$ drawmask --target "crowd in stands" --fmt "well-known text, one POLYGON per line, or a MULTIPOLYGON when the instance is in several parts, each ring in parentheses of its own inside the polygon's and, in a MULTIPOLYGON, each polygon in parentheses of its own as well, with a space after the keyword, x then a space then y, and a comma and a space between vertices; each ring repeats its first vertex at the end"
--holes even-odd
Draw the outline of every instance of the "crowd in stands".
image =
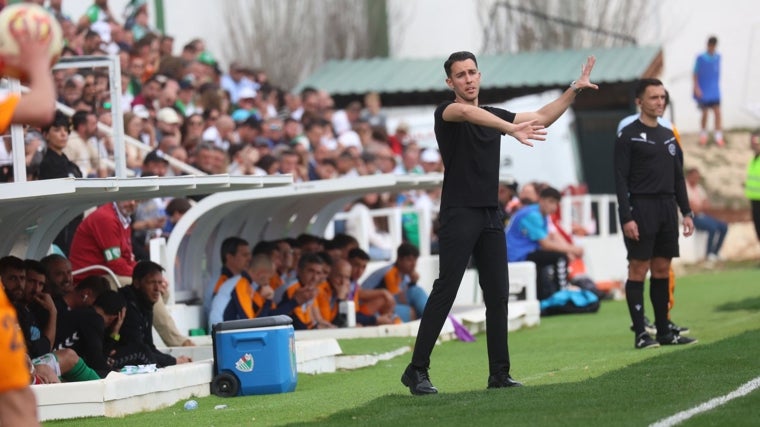
MULTIPOLYGON (((124 133, 130 142, 125 145, 126 167, 137 176, 173 176, 187 173, 182 169, 168 165, 169 156, 207 174, 253 175, 291 174, 296 182, 378 174, 413 174, 442 171, 441 157, 435 148, 421 149, 410 136, 408 126, 402 122, 391 134, 378 93, 370 93, 338 110, 328 92, 307 86, 296 94, 282 88, 264 70, 237 60, 224 69, 200 38, 176 47, 173 37, 151 28, 146 0, 132 0, 122 13, 110 9, 107 0, 95 0, 81 18, 65 15, 62 0, 44 2, 62 26, 65 42, 63 57, 117 55, 121 70, 121 93, 116 97, 123 112, 124 133)), ((58 102, 73 109, 73 116, 58 113, 53 123, 41 129, 25 128, 26 167, 28 180, 70 177, 105 177, 114 175, 114 134, 100 130, 98 124, 112 125, 112 91, 106 69, 90 67, 54 70, 58 102)), ((148 239, 167 234, 191 201, 170 206, 171 198, 140 201, 133 219, 137 259, 145 259, 148 239)), ((371 208, 401 205, 438 205, 438 191, 404 195, 380 194, 373 198, 371 208)), ((393 250, 384 227, 379 223, 370 250, 373 259, 388 259, 393 250)), ((10 136, 5 136, 0 147, 1 181, 13 179, 10 136)), ((56 245, 67 255, 79 217, 57 237, 56 245)))

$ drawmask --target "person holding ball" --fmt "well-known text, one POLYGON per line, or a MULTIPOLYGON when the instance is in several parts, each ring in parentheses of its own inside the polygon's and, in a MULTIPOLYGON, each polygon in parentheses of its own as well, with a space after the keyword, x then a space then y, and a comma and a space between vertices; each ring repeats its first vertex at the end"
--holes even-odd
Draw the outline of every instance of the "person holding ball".
MULTIPOLYGON (((13 58, 0 57, 3 64, 0 68, 4 69, 6 63, 24 70, 29 79, 29 92, 23 96, 11 94, 0 99, 0 133, 5 133, 11 124, 26 124, 41 126, 48 124, 54 118, 56 93, 49 62, 48 49, 50 40, 42 41, 36 40, 28 34, 22 33, 15 37, 20 49, 19 55, 13 58)), ((0 425, 15 426, 38 426, 35 395, 29 386, 31 381, 24 343, 19 337, 17 319, 15 311, 8 300, 0 283, 0 425)))

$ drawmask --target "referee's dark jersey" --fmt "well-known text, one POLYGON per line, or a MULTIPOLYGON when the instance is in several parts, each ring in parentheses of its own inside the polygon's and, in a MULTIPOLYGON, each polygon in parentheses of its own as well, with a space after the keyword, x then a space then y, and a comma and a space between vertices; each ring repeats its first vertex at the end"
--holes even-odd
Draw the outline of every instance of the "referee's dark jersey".
POLYGON ((630 200, 634 197, 674 197, 683 215, 688 214, 690 210, 683 172, 682 162, 679 153, 680 149, 673 132, 659 124, 655 127, 646 126, 638 119, 619 131, 614 150, 614 160, 616 191, 619 207, 619 215, 621 226, 633 219, 630 200))

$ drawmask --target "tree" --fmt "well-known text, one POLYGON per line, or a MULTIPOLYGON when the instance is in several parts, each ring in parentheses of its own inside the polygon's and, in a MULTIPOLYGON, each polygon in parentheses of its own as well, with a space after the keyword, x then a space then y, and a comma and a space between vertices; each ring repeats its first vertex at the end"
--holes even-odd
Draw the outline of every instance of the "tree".
POLYGON ((319 1, 301 0, 240 0, 220 2, 227 25, 228 43, 223 51, 226 58, 235 60, 251 67, 264 69, 277 84, 290 89, 328 59, 352 59, 373 56, 373 47, 377 46, 376 31, 370 31, 370 27, 377 27, 371 19, 384 9, 367 3, 378 0, 323 0, 319 1))
POLYGON ((635 2, 620 0, 535 0, 527 4, 513 0, 498 1, 488 0, 480 0, 479 17, 484 32, 483 53, 496 53, 539 50, 572 49, 594 47, 610 47, 637 44, 637 32, 646 16, 651 16, 653 1, 649 0, 639 0, 635 2))

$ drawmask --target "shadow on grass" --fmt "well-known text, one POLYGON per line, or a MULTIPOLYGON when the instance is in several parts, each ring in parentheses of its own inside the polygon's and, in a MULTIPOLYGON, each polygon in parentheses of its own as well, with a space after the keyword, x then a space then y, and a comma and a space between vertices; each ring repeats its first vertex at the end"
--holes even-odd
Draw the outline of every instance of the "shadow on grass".
MULTIPOLYGON (((708 345, 697 344, 687 347, 665 347, 649 350, 660 354, 646 360, 600 376, 579 382, 548 384, 511 389, 468 391, 457 393, 443 393, 433 396, 410 396, 400 384, 397 393, 380 397, 361 406, 339 412, 311 422, 290 425, 381 425, 385 426, 490 425, 572 425, 597 426, 646 425, 715 397, 725 394, 758 375, 760 371, 760 330, 754 330, 708 345)), ((730 419, 724 419, 725 425, 735 425, 730 419)))
POLYGON ((747 298, 743 300, 730 302, 720 305, 715 308, 716 311, 760 311, 760 297, 755 297, 753 298, 747 298))

